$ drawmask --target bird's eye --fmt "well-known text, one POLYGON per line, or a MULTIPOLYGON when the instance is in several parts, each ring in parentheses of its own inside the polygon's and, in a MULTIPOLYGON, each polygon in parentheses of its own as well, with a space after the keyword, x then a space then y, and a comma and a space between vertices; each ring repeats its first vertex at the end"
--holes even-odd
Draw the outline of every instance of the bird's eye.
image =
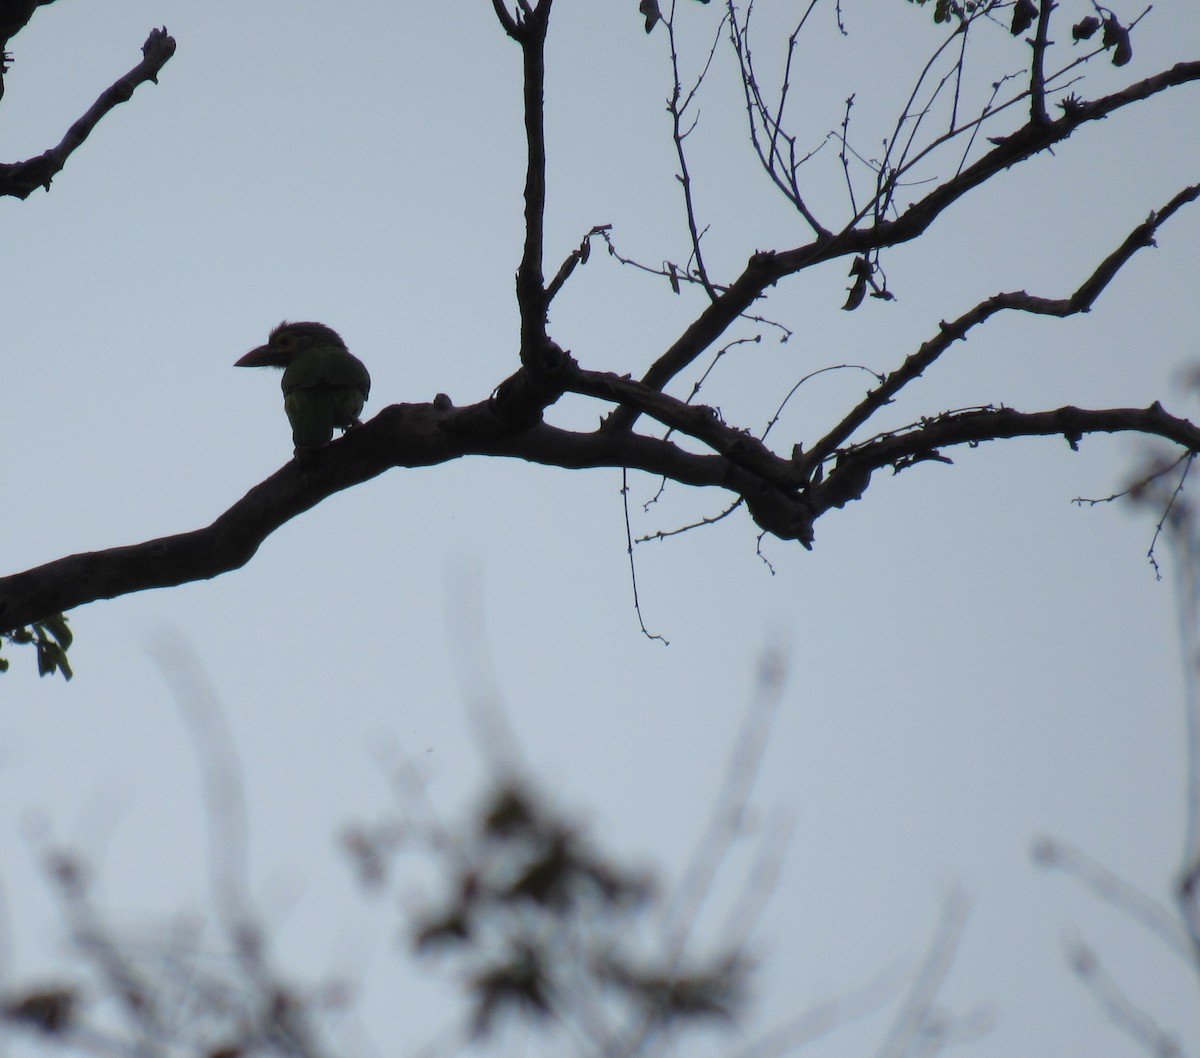
POLYGON ((298 342, 296 335, 291 332, 277 335, 275 344, 281 352, 287 353, 295 350, 298 342))

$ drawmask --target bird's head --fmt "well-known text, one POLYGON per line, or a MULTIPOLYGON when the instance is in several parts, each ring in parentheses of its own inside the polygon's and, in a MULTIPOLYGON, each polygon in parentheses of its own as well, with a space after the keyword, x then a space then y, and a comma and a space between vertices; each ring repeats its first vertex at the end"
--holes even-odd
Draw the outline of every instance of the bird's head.
POLYGON ((281 323, 271 331, 267 343, 250 351, 235 362, 235 366, 252 367, 271 366, 286 367, 298 356, 311 349, 323 347, 346 349, 345 343, 332 328, 317 322, 285 322, 281 323))

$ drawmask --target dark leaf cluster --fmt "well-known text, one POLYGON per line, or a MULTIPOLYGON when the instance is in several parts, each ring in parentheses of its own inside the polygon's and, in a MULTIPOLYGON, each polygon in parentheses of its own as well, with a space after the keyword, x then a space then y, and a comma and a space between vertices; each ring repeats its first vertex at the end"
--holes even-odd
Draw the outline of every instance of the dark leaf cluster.
MULTIPOLYGON (((953 19, 961 21, 966 21, 976 16, 987 12, 1000 5, 999 0, 935 0, 934 5, 933 19, 936 24, 948 23, 953 19)), ((915 3, 919 6, 924 6, 929 0, 909 0, 910 3, 915 3)))
MULTIPOLYGON (((33 645, 36 651, 39 675, 45 677, 59 671, 66 680, 70 680, 73 674, 67 656, 67 651, 74 640, 65 614, 59 613, 29 625, 15 629, 3 635, 3 639, 18 645, 33 645)), ((0 656, 0 672, 6 672, 10 663, 6 658, 0 656)))

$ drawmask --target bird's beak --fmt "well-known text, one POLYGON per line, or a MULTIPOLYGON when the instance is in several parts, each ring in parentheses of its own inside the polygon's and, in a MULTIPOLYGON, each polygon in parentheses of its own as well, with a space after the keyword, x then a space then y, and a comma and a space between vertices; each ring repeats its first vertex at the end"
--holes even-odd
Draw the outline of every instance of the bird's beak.
POLYGON ((286 361, 280 352, 272 349, 269 345, 262 345, 250 351, 235 362, 234 366, 247 367, 278 366, 276 367, 286 366, 286 361))

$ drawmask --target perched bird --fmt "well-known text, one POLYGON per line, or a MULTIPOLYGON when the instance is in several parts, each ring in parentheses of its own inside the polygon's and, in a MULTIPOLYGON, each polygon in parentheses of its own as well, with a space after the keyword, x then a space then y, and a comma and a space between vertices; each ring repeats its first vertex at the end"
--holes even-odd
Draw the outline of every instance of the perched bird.
POLYGON ((359 424, 359 416, 370 391, 370 377, 364 365, 350 353, 341 337, 331 328, 320 322, 284 322, 272 329, 267 343, 254 349, 235 362, 235 366, 250 367, 272 366, 284 368, 282 383, 285 410, 292 427, 296 450, 324 445, 332 439, 334 427, 345 429, 359 424))

